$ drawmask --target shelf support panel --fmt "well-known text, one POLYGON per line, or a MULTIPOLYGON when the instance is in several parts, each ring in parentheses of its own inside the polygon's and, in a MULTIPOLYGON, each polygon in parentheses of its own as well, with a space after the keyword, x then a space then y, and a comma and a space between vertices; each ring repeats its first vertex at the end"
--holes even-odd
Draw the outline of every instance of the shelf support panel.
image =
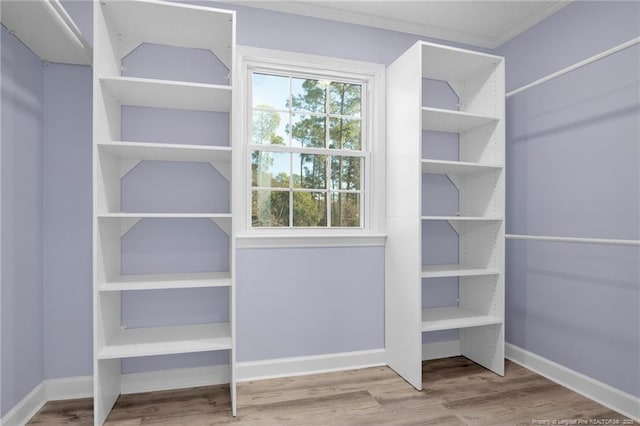
POLYGON ((231 236, 231 220, 227 218, 211 218, 212 221, 224 232, 229 236, 231 236))
POLYGON ((120 237, 122 237, 134 226, 142 219, 140 218, 121 218, 120 220, 119 218, 120 226, 120 237))
POLYGON ((216 161, 214 162, 210 162, 210 163, 226 180, 230 182, 231 180, 231 167, 229 163, 227 162, 220 161, 216 161))
POLYGON ((126 175, 141 162, 141 160, 133 159, 121 159, 119 162, 119 166, 120 178, 124 177, 126 175))

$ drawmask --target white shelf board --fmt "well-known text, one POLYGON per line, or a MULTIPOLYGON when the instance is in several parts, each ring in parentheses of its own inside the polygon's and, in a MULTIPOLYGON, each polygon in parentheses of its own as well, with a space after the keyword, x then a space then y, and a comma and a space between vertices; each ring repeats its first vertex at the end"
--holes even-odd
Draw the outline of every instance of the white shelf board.
POLYGON ((499 118, 480 115, 466 112, 427 107, 422 107, 422 130, 446 132, 453 133, 459 133, 472 130, 476 128, 498 122, 499 118))
POLYGON ((120 275, 116 279, 100 284, 98 289, 102 292, 117 291, 149 290, 168 289, 203 288, 218 287, 231 287, 231 277, 229 272, 208 272, 206 273, 159 274, 150 274, 120 275))
POLYGON ((422 332, 456 329, 490 325, 503 323, 500 318, 488 315, 479 314, 457 306, 456 307, 434 308, 422 309, 422 332))
POLYGON ((231 219, 232 215, 229 213, 130 213, 121 212, 117 213, 105 213, 97 215, 98 219, 135 219, 156 218, 169 219, 173 218, 182 219, 197 219, 201 218, 210 219, 231 219))
POLYGON ((186 145, 176 144, 149 143, 114 141, 115 142, 98 143, 97 146, 102 151, 123 159, 161 161, 200 162, 231 162, 231 147, 223 146, 186 145))
POLYGON ((162 1, 148 0, 130 0, 126 1, 118 0, 101 1, 103 10, 116 34, 121 34, 121 49, 120 53, 123 57, 143 42, 180 47, 208 49, 214 52, 224 65, 230 69, 232 60, 233 30, 234 11, 162 1))
POLYGON ((221 323, 166 327, 126 329, 120 329, 98 353, 98 359, 114 359, 145 356, 177 354, 231 349, 231 338, 229 322, 221 323))
POLYGON ((499 275, 499 271, 497 269, 487 268, 480 268, 455 264, 451 264, 447 265, 433 265, 423 266, 421 277, 424 278, 457 277, 481 276, 494 275, 499 275))
POLYGON ((493 221, 500 221, 503 219, 499 217, 481 217, 459 216, 422 216, 421 219, 424 220, 435 220, 458 221, 472 221, 477 222, 488 221, 486 222, 493 221))
POLYGON ((422 160, 422 173, 441 174, 466 175, 491 171, 503 169, 503 167, 499 165, 493 165, 476 163, 452 161, 430 160, 422 160))
POLYGON ((103 90, 107 91, 118 101, 123 105, 207 111, 229 112, 231 107, 231 86, 143 78, 118 76, 112 77, 99 77, 103 90))
POLYGON ((92 50, 71 18, 58 0, 15 0, 2 2, 2 23, 10 31, 41 59, 46 62, 82 65, 92 65, 92 50))
POLYGON ((422 42, 422 77, 427 78, 451 82, 459 82, 477 73, 494 66, 500 62, 502 58, 492 55, 447 46, 437 45, 426 42, 422 42))

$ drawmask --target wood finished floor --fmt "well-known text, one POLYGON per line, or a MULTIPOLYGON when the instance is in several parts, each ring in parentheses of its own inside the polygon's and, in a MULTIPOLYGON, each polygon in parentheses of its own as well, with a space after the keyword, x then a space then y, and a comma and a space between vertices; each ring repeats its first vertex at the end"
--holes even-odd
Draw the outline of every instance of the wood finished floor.
MULTIPOLYGON (((106 422, 110 426, 162 426, 173 425, 196 426, 237 424, 242 425, 364 425, 368 426, 385 425, 532 425, 535 419, 563 420, 616 419, 624 425, 625 417, 517 365, 507 361, 505 377, 500 377, 462 357, 423 362, 424 391, 418 392, 386 366, 351 371, 241 383, 238 387, 238 417, 231 417, 228 386, 224 385, 169 391, 125 395, 120 397, 106 422)), ((33 425, 92 425, 92 399, 48 402, 28 424, 33 425)))

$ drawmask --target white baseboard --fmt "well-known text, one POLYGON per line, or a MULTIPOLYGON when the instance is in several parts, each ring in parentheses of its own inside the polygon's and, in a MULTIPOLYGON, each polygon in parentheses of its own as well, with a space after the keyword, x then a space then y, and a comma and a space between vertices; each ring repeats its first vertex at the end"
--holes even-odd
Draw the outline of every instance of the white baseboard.
MULTIPOLYGON (((174 369, 137 373, 123 374, 121 381, 121 393, 125 394, 187 388, 220 384, 229 382, 229 364, 220 365, 204 367, 174 369)), ((80 376, 76 377, 46 380, 42 383, 46 386, 46 400, 51 401, 93 397, 93 376, 80 376)))
POLYGON ((229 383, 229 364, 202 367, 174 369, 139 373, 122 374, 121 389, 121 393, 125 394, 166 390, 187 388, 220 384, 225 383, 229 383))
POLYGON ((238 362, 236 368, 237 381, 242 382, 265 379, 313 374, 349 370, 386 365, 384 349, 370 350, 322 355, 276 359, 252 362, 238 362))
POLYGON ((41 382, 1 419, 0 424, 7 426, 23 426, 42 408, 47 401, 47 396, 44 382, 41 382))
MULTIPOLYGON (((252 362, 238 363, 236 372, 239 381, 245 381, 278 377, 311 374, 334 371, 348 370, 373 366, 385 365, 384 349, 375 350, 301 357, 252 362)), ((213 366, 175 369, 138 373, 122 374, 121 393, 126 394, 215 385, 229 382, 230 378, 228 364, 213 366)), ((78 377, 50 380, 45 380, 47 400, 58 400, 88 397, 92 396, 93 388, 91 376, 78 377)))
POLYGON ((75 377, 52 379, 48 379, 43 382, 45 386, 47 399, 49 401, 75 399, 91 397, 93 393, 93 381, 92 376, 79 376, 75 377))
POLYGON ((461 355, 461 349, 459 340, 455 340, 453 341, 449 341, 426 343, 422 345, 422 360, 424 361, 436 359, 452 357, 461 355))
POLYGON ((640 422, 640 398, 621 391, 594 379, 514 345, 505 343, 505 357, 510 360, 555 382, 630 418, 640 422))

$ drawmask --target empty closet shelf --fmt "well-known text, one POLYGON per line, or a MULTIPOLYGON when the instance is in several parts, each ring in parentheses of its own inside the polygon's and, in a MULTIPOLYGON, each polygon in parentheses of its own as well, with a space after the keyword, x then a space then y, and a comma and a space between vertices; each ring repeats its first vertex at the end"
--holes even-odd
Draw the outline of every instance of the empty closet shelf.
POLYGON ((448 110, 435 108, 422 107, 422 129, 425 130, 455 133, 459 133, 472 130, 476 128, 498 122, 498 118, 480 115, 472 113, 452 110, 448 110))
POLYGON ((445 330, 500 324, 502 320, 495 316, 480 314, 458 306, 454 307, 436 308, 422 309, 422 332, 445 330))
POLYGON ((490 217, 480 216, 421 216, 422 220, 437 220, 456 221, 491 222, 497 222, 502 221, 502 217, 494 217, 488 216, 490 217))
POLYGON ((497 275, 500 273, 497 269, 489 268, 483 268, 454 264, 447 265, 430 265, 422 267, 422 278, 460 277, 477 276, 497 275))
POLYGON ((97 143, 97 145, 101 152, 107 153, 121 159, 135 160, 166 161, 191 162, 220 162, 231 163, 231 147, 225 146, 212 146, 179 144, 149 143, 117 141, 97 143))
POLYGON ((209 49, 230 69, 232 65, 233 25, 233 12, 214 8, 170 2, 156 1, 136 1, 102 0, 102 4, 104 13, 113 29, 113 32, 119 34, 119 53, 124 57, 142 42, 168 45, 179 47, 202 49, 209 49))
POLYGON ((231 349, 231 341, 230 324, 226 323, 205 324, 182 326, 147 328, 125 329, 119 330, 98 353, 98 359, 114 359, 145 356, 177 354, 231 349))
POLYGON ((231 87, 229 86, 154 79, 131 77, 113 76, 115 77, 101 77, 99 81, 105 90, 122 105, 179 109, 221 112, 229 112, 231 105, 231 87))
POLYGON ((100 219, 133 219, 156 218, 160 218, 164 219, 168 218, 189 219, 196 219, 200 218, 211 219, 231 219, 232 215, 229 213, 103 213, 96 216, 100 219))
POLYGON ((498 165, 494 165, 477 163, 453 161, 433 160, 422 160, 422 173, 453 175, 468 175, 488 172, 500 170, 504 167, 498 165))
POLYGON ((421 69, 421 73, 423 78, 447 81, 447 82, 454 83, 472 78, 476 75, 496 67, 502 58, 479 52, 470 51, 448 46, 444 46, 426 42, 420 42, 422 60, 421 69))
POLYGON ((231 286, 231 275, 227 272, 208 272, 206 273, 159 274, 141 274, 121 275, 112 280, 100 284, 98 289, 102 292, 115 291, 149 290, 166 289, 200 288, 223 287, 227 287, 231 286))

